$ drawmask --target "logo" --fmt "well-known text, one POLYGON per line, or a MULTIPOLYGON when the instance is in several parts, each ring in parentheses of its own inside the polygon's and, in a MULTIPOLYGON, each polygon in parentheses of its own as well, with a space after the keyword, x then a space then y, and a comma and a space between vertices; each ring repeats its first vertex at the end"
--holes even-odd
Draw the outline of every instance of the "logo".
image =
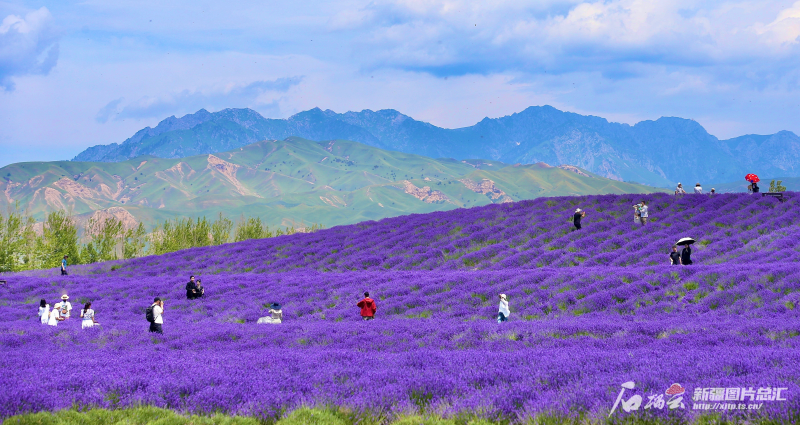
MULTIPOLYGON (((767 401, 787 401, 786 394, 789 388, 783 387, 764 387, 756 389, 752 387, 714 388, 707 388, 699 387, 694 389, 691 410, 759 410, 767 401), (754 403, 727 403, 727 401, 736 402, 750 401, 754 403), (702 403, 706 401, 710 403, 702 403)), ((685 409, 684 396, 688 390, 679 383, 674 383, 667 388, 663 394, 658 393, 647 395, 647 401, 642 408, 644 399, 642 395, 634 394, 629 398, 625 399, 626 390, 635 390, 635 385, 633 381, 624 382, 608 416, 610 417, 618 408, 627 413, 639 410, 659 409, 685 409)))

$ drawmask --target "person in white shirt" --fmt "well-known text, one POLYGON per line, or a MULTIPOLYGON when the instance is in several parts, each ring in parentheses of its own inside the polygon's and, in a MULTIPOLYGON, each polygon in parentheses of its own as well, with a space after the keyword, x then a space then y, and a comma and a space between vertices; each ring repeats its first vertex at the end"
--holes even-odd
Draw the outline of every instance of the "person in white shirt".
POLYGON ((697 194, 702 194, 702 188, 700 184, 701 183, 697 183, 695 187, 694 188, 694 193, 697 194))
POLYGON ((162 329, 163 321, 164 302, 158 297, 156 297, 152 305, 154 321, 150 323, 149 331, 152 332, 163 334, 163 327, 162 329))
POLYGON ((69 319, 71 312, 72 308, 71 303, 67 301, 69 298, 67 294, 61 296, 61 301, 52 307, 60 312, 60 317, 64 320, 69 319))
POLYGON ((258 319, 257 324, 282 324, 282 306, 278 303, 271 303, 269 311, 269 316, 262 317, 258 319))
POLYGON ((510 316, 510 312, 507 299, 505 294, 500 294, 499 297, 500 297, 499 310, 497 319, 498 323, 501 323, 507 321, 509 316, 510 316))
POLYGON ((61 318, 59 310, 55 308, 53 308, 50 312, 48 318, 47 324, 51 326, 57 326, 59 322, 65 320, 61 318))
POLYGON ((95 312, 91 308, 92 302, 87 302, 81 312, 82 324, 82 329, 91 328, 96 324, 95 317, 95 312))
POLYGON ((44 299, 41 299, 38 314, 41 324, 47 324, 49 319, 50 310, 50 306, 48 305, 44 299))
POLYGON ((681 183, 679 182, 675 191, 675 195, 682 195, 686 194, 686 193, 681 183))

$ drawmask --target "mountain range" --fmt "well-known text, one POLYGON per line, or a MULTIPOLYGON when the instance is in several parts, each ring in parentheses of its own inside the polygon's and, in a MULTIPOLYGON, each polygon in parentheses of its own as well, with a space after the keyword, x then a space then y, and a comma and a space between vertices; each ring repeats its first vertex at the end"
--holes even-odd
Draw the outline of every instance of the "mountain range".
POLYGON ((486 118, 471 127, 447 129, 416 120, 391 109, 387 110, 338 113, 317 108, 302 112, 285 119, 267 119, 251 109, 227 109, 213 113, 203 110, 178 118, 172 116, 162 121, 155 127, 142 129, 121 144, 99 145, 88 148, 72 160, 81 161, 120 162, 146 154, 167 159, 226 151, 264 140, 279 140, 294 136, 317 141, 345 139, 388 150, 422 155, 433 158, 480 158, 507 163, 531 164, 540 162, 572 165, 611 179, 663 187, 671 186, 677 182, 709 184, 741 180, 747 172, 767 176, 800 177, 800 138, 789 130, 770 135, 746 135, 722 141, 711 135, 695 120, 665 117, 632 125, 609 122, 603 118, 564 112, 549 106, 527 108, 521 112, 495 119, 486 118))
POLYGON ((573 166, 552 167, 546 164, 510 164, 489 160, 434 159, 418 155, 386 150, 346 140, 319 142, 293 137, 278 141, 262 141, 222 152, 177 158, 161 158, 150 155, 118 162, 84 162, 72 161, 16 163, 0 169, 0 208, 12 208, 17 204, 39 221, 53 209, 68 209, 84 223, 92 215, 113 215, 130 225, 141 221, 149 225, 175 217, 215 217, 220 212, 233 219, 240 216, 261 217, 269 226, 296 227, 321 224, 327 227, 414 213, 423 213, 548 196, 616 193, 652 193, 654 188, 607 179, 573 166))

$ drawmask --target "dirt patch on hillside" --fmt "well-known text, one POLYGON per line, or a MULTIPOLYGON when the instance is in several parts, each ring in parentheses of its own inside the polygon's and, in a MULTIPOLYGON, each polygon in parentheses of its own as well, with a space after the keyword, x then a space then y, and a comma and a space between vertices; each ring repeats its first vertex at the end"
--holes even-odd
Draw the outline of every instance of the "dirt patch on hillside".
POLYGON ((426 203, 435 203, 450 202, 449 198, 443 193, 436 190, 432 190, 428 185, 421 188, 417 187, 408 180, 402 181, 404 192, 426 203))
POLYGON ((64 190, 68 193, 74 197, 86 199, 91 199, 96 197, 97 193, 89 188, 71 179, 64 177, 54 183, 54 186, 64 190))
POLYGON ((253 193, 249 190, 236 178, 236 174, 241 166, 227 162, 213 155, 208 155, 208 164, 207 169, 220 173, 232 184, 238 193, 244 196, 248 195, 262 197, 257 194, 253 193))
POLYGON ((575 173, 576 174, 586 177, 591 177, 591 176, 584 172, 582 170, 575 166, 569 165, 559 165, 558 168, 575 173))
POLYGON ((495 182, 489 179, 484 178, 479 182, 474 182, 468 179, 461 179, 457 181, 461 182, 466 187, 474 192, 486 195, 494 201, 498 200, 502 203, 513 202, 513 199, 495 185, 495 182))

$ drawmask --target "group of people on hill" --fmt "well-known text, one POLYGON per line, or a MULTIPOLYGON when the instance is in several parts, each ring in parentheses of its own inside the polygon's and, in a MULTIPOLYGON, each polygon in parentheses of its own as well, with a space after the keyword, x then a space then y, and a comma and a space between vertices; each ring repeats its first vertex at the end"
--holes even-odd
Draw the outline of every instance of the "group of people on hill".
MULTIPOLYGON (((61 322, 69 320, 71 316, 72 305, 69 301, 69 296, 64 294, 58 302, 51 307, 45 300, 41 298, 38 315, 41 324, 45 325, 56 326, 61 322)), ((83 329, 91 328, 99 324, 96 320, 94 311, 91 302, 86 302, 84 308, 80 311, 81 323, 83 329)))
MULTIPOLYGON (((687 193, 680 182, 679 182, 674 192, 675 195, 684 195, 687 193)), ((703 194, 703 189, 700 183, 698 182, 695 186, 693 190, 695 195, 696 194, 703 194)), ((713 187, 709 193, 712 195, 716 194, 716 191, 713 187)))

